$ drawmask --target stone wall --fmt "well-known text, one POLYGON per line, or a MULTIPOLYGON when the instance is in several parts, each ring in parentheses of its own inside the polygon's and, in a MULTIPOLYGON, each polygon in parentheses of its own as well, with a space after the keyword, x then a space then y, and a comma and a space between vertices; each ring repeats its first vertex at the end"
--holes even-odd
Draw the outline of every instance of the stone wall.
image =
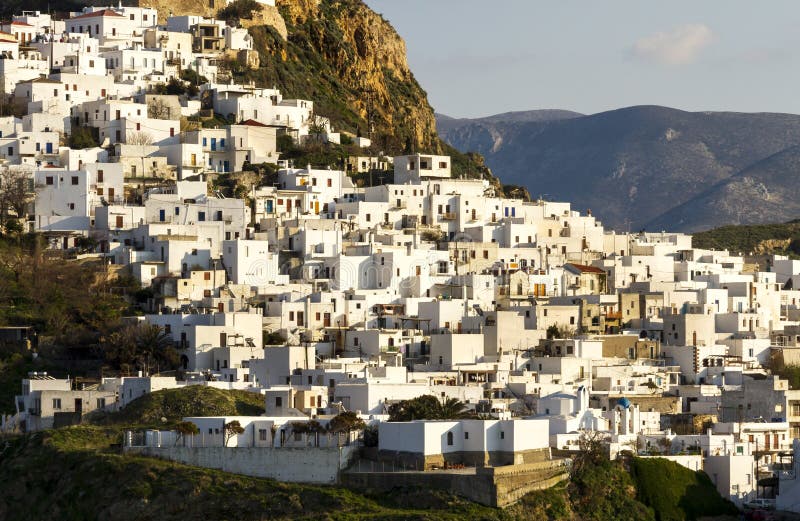
POLYGON ((547 461, 551 459, 550 448, 515 452, 497 451, 484 452, 458 451, 449 453, 432 455, 424 455, 420 453, 381 450, 377 452, 377 461, 391 462, 412 469, 426 469, 443 468, 452 464, 461 464, 472 467, 500 467, 506 465, 517 465, 547 461))
POLYGON ((359 449, 353 446, 326 448, 273 448, 251 447, 125 447, 126 451, 175 461, 194 466, 216 469, 249 476, 270 478, 287 482, 330 484, 337 483, 340 469, 345 468, 359 449))
POLYGON ((376 472, 346 471, 341 474, 340 483, 358 490, 370 490, 389 491, 397 487, 418 487, 442 490, 463 496, 472 501, 494 507, 506 507, 516 502, 523 496, 531 491, 549 488, 568 478, 569 460, 554 460, 518 465, 510 465, 499 467, 480 467, 476 469, 421 471, 376 472))

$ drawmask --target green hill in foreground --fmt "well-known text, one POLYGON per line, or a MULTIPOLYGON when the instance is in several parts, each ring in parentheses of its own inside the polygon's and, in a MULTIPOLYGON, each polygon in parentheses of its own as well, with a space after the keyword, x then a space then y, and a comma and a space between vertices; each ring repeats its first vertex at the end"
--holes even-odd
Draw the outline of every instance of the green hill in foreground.
POLYGON ((200 416, 261 416, 265 410, 264 396, 258 393, 236 390, 224 390, 198 385, 191 385, 180 388, 162 390, 147 394, 135 400, 122 410, 96 419, 95 423, 105 424, 150 425, 158 425, 163 422, 172 423, 180 421, 183 417, 200 416))
POLYGON ((162 417, 173 423, 184 414, 252 414, 259 408, 258 395, 196 387, 156 392, 136 400, 123 412, 96 420, 103 424, 76 426, 5 439, 0 445, 0 520, 168 520, 272 520, 319 519, 342 520, 452 520, 477 519, 490 521, 555 520, 618 520, 667 521, 736 512, 719 496, 706 475, 695 473, 666 460, 632 460, 629 472, 622 463, 612 461, 590 466, 553 489, 531 493, 505 511, 482 506, 447 493, 431 490, 403 489, 385 493, 354 491, 339 487, 290 484, 183 465, 153 458, 121 454, 119 448, 124 430, 130 425, 159 425, 162 417))

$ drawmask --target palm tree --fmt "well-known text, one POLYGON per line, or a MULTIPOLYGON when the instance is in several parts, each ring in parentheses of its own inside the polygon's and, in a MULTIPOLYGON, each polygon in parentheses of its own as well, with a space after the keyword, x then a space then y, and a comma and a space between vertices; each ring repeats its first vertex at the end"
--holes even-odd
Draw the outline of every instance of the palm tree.
POLYGON ((144 323, 137 326, 135 334, 135 345, 140 358, 144 358, 144 368, 145 374, 149 374, 149 364, 151 359, 157 361, 168 361, 167 349, 172 347, 172 340, 162 327, 148 323, 144 323))
POLYGON ((445 398, 440 404, 440 419, 460 419, 470 417, 473 415, 468 411, 465 403, 455 398, 445 398))

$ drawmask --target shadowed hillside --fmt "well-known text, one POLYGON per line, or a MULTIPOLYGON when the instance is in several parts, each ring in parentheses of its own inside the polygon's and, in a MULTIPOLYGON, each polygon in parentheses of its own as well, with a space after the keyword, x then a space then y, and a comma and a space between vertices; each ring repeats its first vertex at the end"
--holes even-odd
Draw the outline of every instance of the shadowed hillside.
POLYGON ((498 117, 455 126, 447 119, 438 127, 444 139, 460 150, 474 150, 484 155, 488 165, 504 182, 526 185, 534 197, 541 195, 548 199, 571 201, 577 210, 592 209, 607 225, 618 228, 689 231, 733 223, 754 223, 784 220, 787 214, 798 215, 781 204, 794 194, 795 151, 791 148, 800 143, 800 115, 688 112, 658 106, 638 106, 587 116, 535 121, 518 121, 498 117), (711 211, 698 208, 712 204, 711 211), (700 193, 704 199, 694 200, 700 193))

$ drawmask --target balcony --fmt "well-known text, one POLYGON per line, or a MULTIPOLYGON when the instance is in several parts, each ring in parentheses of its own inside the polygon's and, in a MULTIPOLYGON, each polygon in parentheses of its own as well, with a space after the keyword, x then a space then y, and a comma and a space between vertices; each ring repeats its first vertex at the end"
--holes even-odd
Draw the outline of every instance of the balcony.
POLYGON ((440 215, 442 221, 443 220, 455 220, 458 218, 457 217, 456 213, 451 212, 447 212, 440 215))

